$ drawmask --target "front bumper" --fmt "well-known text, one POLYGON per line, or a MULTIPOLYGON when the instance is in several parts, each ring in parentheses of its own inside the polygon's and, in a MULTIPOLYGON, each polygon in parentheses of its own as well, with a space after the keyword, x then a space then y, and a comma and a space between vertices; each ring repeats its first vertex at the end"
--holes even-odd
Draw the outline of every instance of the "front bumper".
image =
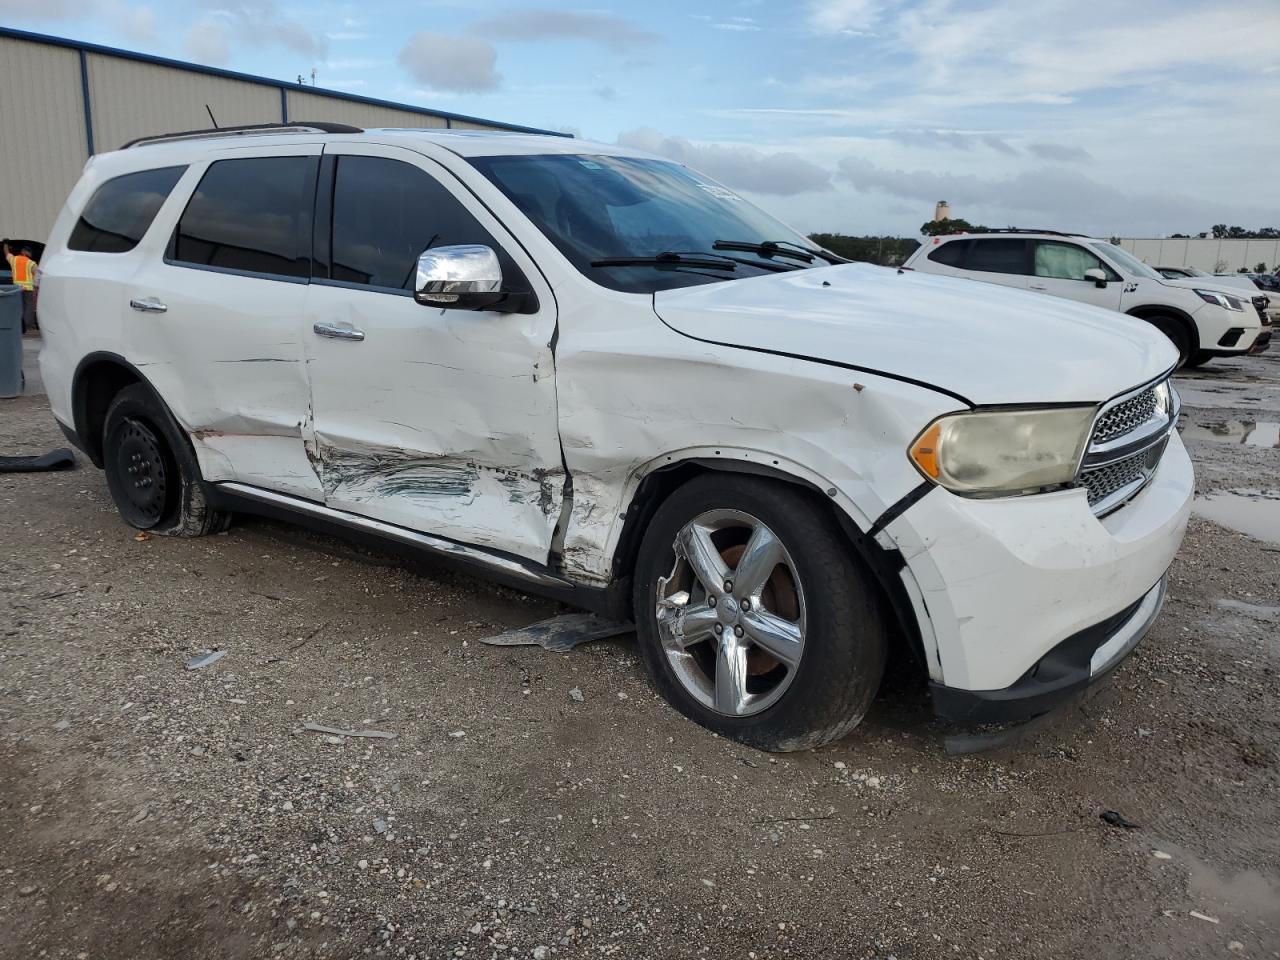
POLYGON ((998 690, 965 690, 931 682, 930 689, 935 712, 942 719, 961 724, 1003 723, 1029 719, 1047 712, 1067 701, 1119 665, 1152 627, 1162 608, 1166 591, 1166 577, 1162 579, 1137 601, 1117 614, 1062 641, 1013 684, 998 690))
POLYGON ((891 538, 906 564, 900 575, 913 605, 931 681, 954 701, 966 691, 981 700, 1001 700, 1000 692, 1018 688, 1003 699, 1016 700, 1028 675, 1048 683, 1051 671, 1067 687, 1062 659, 1052 656, 1063 643, 1097 648, 1130 627, 1129 619, 1164 576, 1182 542, 1194 492, 1193 470, 1180 436, 1171 434, 1161 461, 1147 485, 1124 506, 1102 518, 1093 515, 1083 489, 1000 499, 964 499, 936 487, 889 524, 880 536, 891 538))

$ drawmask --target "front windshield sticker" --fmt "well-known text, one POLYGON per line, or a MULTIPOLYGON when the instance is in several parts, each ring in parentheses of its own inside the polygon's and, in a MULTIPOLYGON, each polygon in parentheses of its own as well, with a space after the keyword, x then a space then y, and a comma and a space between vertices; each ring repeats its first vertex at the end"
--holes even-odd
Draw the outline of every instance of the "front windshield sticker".
POLYGON ((702 182, 698 181, 697 186, 703 190, 719 199, 738 201, 740 197, 728 189, 713 183, 702 182))

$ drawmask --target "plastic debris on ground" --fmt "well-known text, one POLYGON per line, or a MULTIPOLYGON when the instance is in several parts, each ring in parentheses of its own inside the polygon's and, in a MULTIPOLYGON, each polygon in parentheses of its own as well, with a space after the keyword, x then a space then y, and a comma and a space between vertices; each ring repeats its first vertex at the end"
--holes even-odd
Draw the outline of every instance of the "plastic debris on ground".
POLYGON ((589 613, 571 613, 551 618, 523 627, 510 629, 498 635, 480 639, 482 643, 497 646, 536 645, 552 652, 566 653, 577 646, 590 641, 605 639, 633 632, 634 624, 608 620, 589 613))

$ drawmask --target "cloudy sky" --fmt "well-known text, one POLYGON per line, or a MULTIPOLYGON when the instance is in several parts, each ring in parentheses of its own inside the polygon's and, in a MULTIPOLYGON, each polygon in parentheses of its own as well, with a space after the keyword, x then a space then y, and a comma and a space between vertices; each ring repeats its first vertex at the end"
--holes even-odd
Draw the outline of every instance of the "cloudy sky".
POLYGON ((715 0, 589 0, 544 4, 506 0, 434 0, 358 4, 280 0, 0 0, 0 23, 285 79, 316 70, 319 86, 570 132, 589 139, 627 143, 683 160, 745 193, 779 216, 806 231, 914 234, 939 199, 951 201, 953 214, 975 221, 1126 235, 1197 232, 1221 221, 1251 227, 1280 224, 1280 4, 1277 0, 1110 0, 971 0, 715 0))

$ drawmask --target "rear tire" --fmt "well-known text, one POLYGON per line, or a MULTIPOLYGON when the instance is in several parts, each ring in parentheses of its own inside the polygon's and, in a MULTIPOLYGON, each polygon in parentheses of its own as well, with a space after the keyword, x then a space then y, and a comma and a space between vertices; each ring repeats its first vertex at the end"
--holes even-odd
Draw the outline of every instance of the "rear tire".
POLYGON ((1166 336, 1178 351, 1179 356, 1178 367, 1189 365, 1194 353, 1198 353, 1191 337, 1183 323, 1173 317, 1164 315, 1157 315, 1144 318, 1166 336))
POLYGON ((220 532, 228 528, 232 515, 211 508, 206 485, 189 444, 162 403, 146 385, 134 384, 117 392, 108 409, 103 430, 103 461, 109 492, 123 519, 135 528, 155 534, 192 537, 220 532))
POLYGON ((845 736, 858 724, 872 702, 884 672, 888 634, 875 591, 827 512, 803 491, 787 483, 729 474, 706 474, 680 487, 658 508, 643 537, 636 565, 633 602, 642 656, 655 687, 681 714, 722 735, 768 752, 810 749, 845 736))

